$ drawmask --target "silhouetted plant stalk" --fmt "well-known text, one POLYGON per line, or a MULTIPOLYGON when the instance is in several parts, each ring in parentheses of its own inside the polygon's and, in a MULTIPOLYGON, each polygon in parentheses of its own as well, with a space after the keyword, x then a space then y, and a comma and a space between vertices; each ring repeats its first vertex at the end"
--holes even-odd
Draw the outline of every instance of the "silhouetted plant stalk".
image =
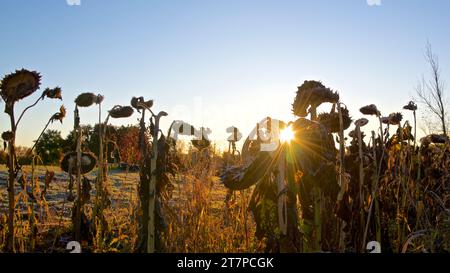
POLYGON ((103 132, 102 127, 105 126, 105 127, 109 117, 109 114, 105 122, 105 125, 102 122, 101 114, 102 108, 102 104, 100 101, 98 104, 98 113, 99 119, 98 123, 99 147, 98 162, 99 160, 96 188, 96 196, 94 209, 93 214, 93 218, 96 232, 97 236, 96 235, 97 241, 97 246, 101 252, 103 248, 103 234, 104 228, 102 220, 97 221, 97 216, 103 214, 103 197, 104 193, 103 184, 104 180, 106 177, 104 173, 104 168, 105 168, 103 160, 103 132))
MULTIPOLYGON (((147 246, 146 240, 147 236, 148 208, 148 188, 150 181, 147 170, 149 166, 148 161, 146 138, 145 112, 146 110, 145 108, 141 108, 142 111, 140 120, 139 143, 139 147, 140 159, 139 166, 140 180, 139 189, 141 212, 139 213, 141 220, 138 226, 138 239, 137 248, 139 252, 145 251, 147 246)), ((140 108, 134 107, 139 111, 140 111, 140 108)))
POLYGON ((75 124, 76 136, 76 176, 77 192, 77 196, 75 209, 75 213, 74 232, 74 237, 76 241, 81 241, 81 198, 82 194, 81 177, 81 159, 82 129, 80 123, 79 111, 76 105, 75 112, 75 116, 74 114, 76 120, 75 124))
MULTIPOLYGON (((364 218, 364 203, 365 199, 364 188, 364 176, 365 178, 364 169, 364 161, 363 148, 362 150, 363 143, 361 127, 362 127, 368 123, 367 119, 362 118, 362 119, 357 120, 355 123, 356 127, 356 131, 358 139, 358 143, 359 163, 359 189, 358 187, 359 203, 360 225, 361 228, 364 228, 365 219, 364 218)), ((365 246, 364 244, 363 249, 363 251, 365 246)))
MULTIPOLYGON (((314 240, 313 243, 313 247, 315 251, 320 251, 321 249, 322 233, 322 217, 321 219, 322 211, 322 192, 320 188, 316 183, 313 187, 314 212, 314 229, 313 236, 314 240)), ((311 120, 316 122, 317 118, 317 109, 318 105, 311 105, 310 110, 311 120)))
POLYGON ((1 135, 8 144, 8 159, 7 163, 8 169, 8 223, 7 243, 6 247, 8 251, 15 252, 15 235, 14 226, 15 210, 16 206, 15 201, 15 190, 14 188, 17 176, 21 168, 17 161, 15 146, 15 142, 17 130, 19 123, 26 111, 35 106, 41 100, 47 97, 53 99, 62 99, 61 94, 61 90, 59 87, 52 89, 45 89, 37 101, 33 104, 25 108, 19 117, 19 119, 16 123, 15 117, 14 108, 16 102, 29 96, 39 89, 41 77, 39 73, 22 69, 5 76, 2 80, 0 86, 1 95, 5 103, 5 113, 9 114, 10 122, 10 131, 1 135))
POLYGON ((44 127, 37 139, 35 140, 34 144, 30 150, 28 151, 27 156, 31 155, 35 148, 38 143, 50 124, 52 124, 54 121, 59 120, 62 124, 62 122, 66 115, 66 110, 64 106, 60 106, 60 111, 56 113, 52 116, 44 127))
POLYGON ((416 117, 417 105, 412 101, 411 100, 408 104, 403 107, 403 109, 412 111, 413 112, 414 124, 414 149, 416 146, 416 136, 417 138, 416 131, 417 128, 416 123, 416 117))
MULTIPOLYGON (((31 213, 29 218, 30 232, 30 251, 34 251, 35 249, 36 242, 37 236, 37 221, 35 216, 34 201, 37 201, 32 199, 30 203, 29 201, 29 207, 31 207, 31 213)), ((35 173, 36 165, 38 165, 38 161, 41 158, 37 155, 33 156, 32 160, 31 171, 31 194, 34 199, 34 195, 36 188, 36 183, 38 186, 36 179, 35 173)))
POLYGON ((152 145, 151 168, 151 177, 149 191, 149 216, 148 229, 147 252, 150 253, 155 253, 155 241, 156 237, 155 228, 155 214, 156 192, 156 173, 158 153, 158 135, 160 130, 159 127, 161 117, 167 116, 167 113, 163 111, 160 112, 156 115, 149 109, 152 114, 152 118, 151 123, 153 124, 152 139, 152 145))
POLYGON ((122 106, 116 105, 110 110, 104 122, 101 122, 101 101, 98 103, 99 107, 99 156, 99 165, 96 188, 96 199, 94 211, 94 218, 95 228, 97 235, 97 244, 101 252, 103 248, 104 237, 106 229, 106 220, 104 216, 105 203, 108 198, 107 182, 108 176, 108 152, 107 148, 110 141, 106 140, 106 131, 108 127, 109 118, 126 118, 132 115, 134 111, 130 106, 122 106))
MULTIPOLYGON (((381 151, 381 155, 379 161, 377 159, 377 146, 378 142, 375 137, 375 133, 372 131, 372 137, 374 168, 374 173, 372 177, 372 193, 370 201, 368 214, 365 222, 365 226, 362 241, 361 250, 364 251, 366 246, 366 242, 369 225, 371 220, 373 206, 375 201, 376 211, 376 220, 378 224, 380 220, 379 217, 378 209, 378 204, 376 195, 378 188, 378 184, 380 177, 381 169, 385 151, 384 140, 383 119, 380 112, 374 104, 371 104, 360 108, 360 112, 365 115, 371 115, 377 117, 379 124, 379 143, 381 151)), ((381 235, 377 229, 377 238, 381 235)))
POLYGON ((376 138, 375 133, 376 132, 372 131, 372 143, 373 159, 374 157, 373 164, 373 173, 372 177, 370 201, 367 218, 364 230, 363 238, 362 243, 362 252, 366 248, 367 235, 372 215, 373 207, 375 205, 375 210, 376 240, 381 243, 381 226, 379 208, 378 195, 377 197, 379 179, 377 162, 376 157, 376 138))
POLYGON ((75 240, 80 241, 81 239, 81 218, 83 206, 82 197, 82 183, 81 179, 82 173, 82 164, 81 160, 82 156, 82 129, 80 121, 79 107, 89 107, 95 104, 99 104, 103 101, 104 97, 100 95, 96 95, 92 93, 82 93, 75 99, 74 122, 74 129, 76 133, 76 172, 77 194, 77 198, 75 207, 73 228, 73 232, 75 240))
MULTIPOLYGON (((345 149, 344 128, 343 119, 341 106, 341 102, 337 102, 337 107, 339 118, 339 133, 338 131, 339 137, 339 179, 338 183, 340 187, 340 191, 337 198, 337 202, 341 202, 345 193, 348 188, 348 184, 344 177, 343 173, 345 169, 345 149)), ((344 220, 339 220, 339 251, 344 252, 345 250, 345 233, 344 229, 347 224, 344 220)))
POLYGON ((408 188, 406 184, 406 180, 407 176, 406 170, 407 166, 406 161, 406 156, 405 152, 407 152, 406 148, 410 147, 405 147, 403 142, 404 138, 404 127, 399 122, 398 127, 398 133, 397 138, 398 136, 400 144, 399 167, 398 173, 399 179, 399 187, 397 195, 397 200, 399 200, 398 207, 398 217, 399 223, 398 228, 399 232, 398 239, 399 240, 398 251, 400 252, 404 242, 405 238, 405 234, 407 226, 407 213, 406 208, 405 210, 408 194, 408 188))
POLYGON ((140 167, 140 180, 139 187, 140 205, 138 233, 137 251, 142 252, 147 252, 154 251, 154 237, 151 243, 150 240, 150 214, 149 210, 150 206, 150 187, 152 174, 151 170, 152 164, 152 158, 148 156, 147 134, 147 128, 145 122, 145 112, 148 111, 152 114, 150 109, 153 105, 153 100, 145 101, 143 97, 133 97, 131 101, 132 107, 136 109, 139 114, 141 112, 139 137, 140 167), (149 248, 152 244, 153 249, 149 248))

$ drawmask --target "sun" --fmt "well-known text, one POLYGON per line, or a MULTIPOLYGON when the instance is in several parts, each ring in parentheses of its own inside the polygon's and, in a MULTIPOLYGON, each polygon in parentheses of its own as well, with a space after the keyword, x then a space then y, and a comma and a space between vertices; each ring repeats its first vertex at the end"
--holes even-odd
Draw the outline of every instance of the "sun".
POLYGON ((282 143, 287 143, 291 142, 294 138, 294 133, 291 126, 289 126, 285 128, 280 132, 279 138, 282 143))

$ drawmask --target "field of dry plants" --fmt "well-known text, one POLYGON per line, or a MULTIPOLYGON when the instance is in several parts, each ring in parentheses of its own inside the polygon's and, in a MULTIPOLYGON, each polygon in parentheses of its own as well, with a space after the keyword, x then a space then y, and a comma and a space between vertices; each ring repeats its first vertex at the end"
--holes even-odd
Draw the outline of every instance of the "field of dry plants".
POLYGON ((0 166, 0 250, 6 252, 68 252, 66 246, 69 241, 79 241, 84 252, 367 252, 367 242, 378 241, 382 252, 449 252, 450 245, 450 143, 444 126, 444 134, 431 134, 421 139, 417 138, 416 112, 419 106, 413 101, 399 106, 399 112, 386 114, 374 104, 361 107, 357 117, 350 117, 349 111, 337 92, 316 81, 305 81, 298 89, 292 108, 295 119, 290 122, 267 118, 256 124, 254 134, 242 140, 242 149, 235 149, 241 134, 235 129, 228 151, 220 153, 207 137, 208 128, 198 128, 183 121, 174 121, 166 133, 159 128, 160 119, 170 119, 170 113, 156 111, 154 101, 135 97, 106 111, 102 110, 103 94, 83 93, 51 115, 34 146, 20 153, 15 141, 24 115, 42 100, 62 100, 63 92, 59 87, 45 89, 19 116, 15 111, 16 104, 29 103, 25 99, 40 89, 41 74, 23 69, 5 76, 0 83, 1 101, 10 120, 9 129, 2 133, 5 165, 0 166), (46 130, 49 124, 63 120, 69 108, 74 110, 73 130, 65 143, 48 141, 53 132, 46 130), (84 107, 98 107, 98 124, 88 128, 82 123, 84 107), (137 115, 140 123, 132 127, 115 128, 108 123, 114 119, 124 119, 137 115), (368 131, 363 129, 370 122, 376 124, 379 129, 368 131), (192 138, 187 142, 176 141, 179 134, 192 138), (45 164, 51 157, 56 157, 57 164, 45 164), (318 109, 329 109, 319 114, 318 109))
MULTIPOLYGON (((258 244, 253 240, 254 224, 251 217, 247 216, 242 201, 238 201, 244 192, 235 193, 232 203, 227 214, 224 214, 227 190, 211 170, 204 170, 199 163, 197 168, 173 178, 173 194, 171 200, 165 206, 167 234, 164 235, 164 249, 168 252, 237 252, 258 251, 258 244)), ((64 253, 68 242, 73 240, 72 231, 71 210, 74 203, 67 201, 69 177, 58 167, 44 167, 40 166, 35 169, 36 180, 42 182, 36 184, 35 196, 40 196, 45 187, 45 174, 48 170, 56 172, 53 181, 49 185, 44 199, 32 201, 27 193, 20 186, 16 186, 18 213, 16 220, 16 228, 17 252, 26 252, 64 253), (28 215, 33 206, 35 210, 36 232, 31 233, 28 215)), ((111 202, 111 206, 104 211, 109 227, 107 237, 102 251, 109 252, 133 252, 136 247, 138 219, 136 213, 139 202, 137 198, 138 191, 139 173, 119 170, 111 170, 108 174, 108 186, 111 202)), ((7 173, 5 166, 0 166, 0 198, 1 226, 7 226, 6 213, 8 209, 6 185, 7 173)), ((94 240, 82 240, 82 252, 93 252, 98 250, 94 240)), ((2 242, 6 242, 6 229, 1 229, 2 242)), ((23 170, 31 176, 32 168, 27 166, 23 170)), ((91 180, 95 179, 95 172, 86 177, 91 180)), ((90 194, 95 196, 95 188, 90 194)))

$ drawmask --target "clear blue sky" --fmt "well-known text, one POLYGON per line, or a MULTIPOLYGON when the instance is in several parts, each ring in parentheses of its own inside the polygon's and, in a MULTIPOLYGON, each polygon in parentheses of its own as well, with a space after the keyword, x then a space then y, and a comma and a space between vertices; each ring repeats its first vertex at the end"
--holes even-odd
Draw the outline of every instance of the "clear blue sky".
MULTIPOLYGON (((226 140, 225 128, 232 125, 237 126, 246 135, 254 123, 268 115, 286 120, 292 120, 291 107, 297 86, 307 79, 322 80, 325 85, 337 90, 355 118, 360 117, 358 108, 375 102, 385 114, 399 109, 410 99, 417 81, 428 71, 423 54, 427 39, 432 43, 435 53, 439 55, 444 79, 448 81, 450 77, 450 0, 382 0, 380 6, 369 6, 366 0, 293 1, 237 0, 220 1, 168 0, 81 0, 80 6, 70 6, 63 0, 0 0, 0 74, 4 75, 22 67, 40 71, 43 76, 42 87, 60 85, 63 89, 64 103, 70 113, 63 125, 55 124, 50 128, 61 130, 65 136, 72 126, 73 99, 81 92, 99 92, 105 95, 105 109, 117 104, 128 104, 131 97, 141 95, 155 100, 155 110, 164 110, 169 113, 164 126, 174 119, 183 119, 197 126, 207 126, 213 130, 212 139, 226 140)), ((19 144, 30 145, 37 136, 51 114, 58 110, 60 102, 47 100, 31 111, 24 120, 18 136, 19 144)), ((96 109, 82 109, 82 122, 94 124, 96 118, 96 109)), ((7 130, 6 115, 0 115, 0 131, 7 130)), ((116 124, 137 123, 136 115, 131 119, 112 122, 116 124)), ((21 105, 29 104, 35 99, 27 98, 21 105)))

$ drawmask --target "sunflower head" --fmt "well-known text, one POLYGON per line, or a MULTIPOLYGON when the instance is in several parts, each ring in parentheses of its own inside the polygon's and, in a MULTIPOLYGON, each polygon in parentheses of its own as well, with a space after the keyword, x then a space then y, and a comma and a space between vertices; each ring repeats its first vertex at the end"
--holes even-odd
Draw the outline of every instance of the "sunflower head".
POLYGON ((355 125, 358 127, 362 127, 368 124, 368 120, 364 118, 362 118, 358 119, 356 122, 355 120, 355 125))
POLYGON ((131 104, 140 114, 140 110, 149 109, 153 106, 153 100, 151 100, 145 101, 143 97, 133 97, 131 100, 131 104))
POLYGON ((134 112, 133 108, 130 106, 121 106, 117 105, 110 110, 109 113, 112 118, 126 118, 131 116, 134 112))
POLYGON ((11 104, 24 98, 32 94, 39 89, 41 77, 39 73, 34 71, 30 71, 25 69, 20 69, 22 70, 17 70, 13 73, 6 75, 2 80, 0 84, 0 92, 1 96, 5 102, 11 104))
POLYGON ((392 113, 388 116, 386 117, 382 117, 381 119, 382 123, 390 125, 399 125, 402 120, 403 117, 401 113, 397 112, 398 113, 392 113))
POLYGON ((206 139, 202 139, 200 140, 191 140, 192 145, 199 150, 202 150, 209 147, 210 145, 210 141, 206 139))
POLYGON ((374 104, 370 104, 370 105, 365 106, 361 108, 360 107, 360 112, 365 115, 371 115, 380 116, 380 112, 374 104))
POLYGON ((96 95, 93 93, 83 93, 79 95, 75 100, 76 105, 80 107, 88 107, 94 104, 99 104, 103 101, 104 97, 101 95, 96 95))
POLYGON ((391 113, 388 118, 389 120, 389 124, 393 125, 397 125, 401 122, 403 117, 401 113, 397 112, 398 113, 391 113))
POLYGON ((51 122, 53 122, 57 120, 59 120, 62 124, 64 117, 65 119, 66 113, 66 108, 62 105, 60 108, 59 112, 55 113, 51 118, 51 122))
POLYGON ((403 109, 412 111, 416 111, 417 110, 417 106, 413 101, 409 101, 408 104, 403 107, 403 109))
MULTIPOLYGON (((322 113, 318 115, 318 117, 317 121, 323 125, 332 133, 336 133, 340 131, 340 128, 339 113, 333 110, 329 113, 322 113)), ((345 130, 349 128, 351 124, 352 120, 346 107, 342 107, 341 110, 343 122, 343 130, 345 130)))
MULTIPOLYGON (((358 138, 358 134, 356 130, 353 130, 349 132, 348 136, 354 140, 356 140, 358 138)), ((364 139, 365 135, 365 134, 362 130, 361 132, 361 139, 364 139)))
MULTIPOLYGON (((75 152, 70 152, 66 154, 65 154, 60 164, 62 170, 72 175, 76 175, 77 172, 76 167, 77 157, 77 153, 75 152)), ((85 152, 83 152, 81 156, 81 173, 84 174, 91 172, 93 170, 97 163, 97 159, 94 154, 85 152)))
POLYGON ((56 87, 51 89, 50 88, 46 88, 44 91, 42 95, 42 98, 46 97, 52 99, 58 99, 62 100, 62 89, 60 87, 56 87))
POLYGON ((211 133, 211 129, 210 128, 206 128, 202 127, 200 129, 201 135, 200 139, 197 139, 191 140, 192 145, 199 150, 202 150, 210 146, 211 142, 208 138, 207 135, 211 133))
POLYGON ((9 131, 4 131, 6 132, 3 132, 1 136, 3 140, 7 142, 12 140, 14 135, 13 132, 9 131))
POLYGON ((308 113, 309 106, 316 107, 325 102, 333 103, 337 103, 339 100, 339 94, 324 86, 321 82, 317 81, 306 81, 300 86, 299 86, 294 100, 293 107, 293 111, 294 115, 301 117, 305 117, 308 113))

